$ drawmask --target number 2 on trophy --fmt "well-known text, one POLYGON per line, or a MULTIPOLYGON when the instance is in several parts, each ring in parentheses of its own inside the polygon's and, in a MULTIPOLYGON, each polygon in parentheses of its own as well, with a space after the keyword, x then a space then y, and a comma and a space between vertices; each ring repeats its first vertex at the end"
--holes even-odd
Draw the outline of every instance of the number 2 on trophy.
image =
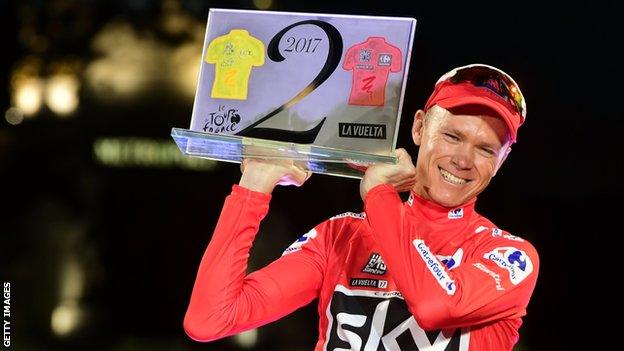
MULTIPOLYGON (((313 143, 327 117, 325 117, 314 127, 308 130, 302 131, 293 131, 271 128, 257 128, 256 126, 274 116, 280 112, 296 104, 325 82, 337 68, 342 57, 343 47, 343 41, 340 33, 332 24, 318 20, 304 20, 290 25, 278 32, 271 40, 268 46, 267 53, 269 58, 275 62, 281 62, 286 59, 279 51, 279 44, 284 35, 291 29, 298 26, 309 24, 317 26, 323 30, 327 36, 329 45, 327 57, 323 66, 315 78, 304 88, 288 101, 279 107, 236 134, 236 135, 268 139, 305 144, 313 143)), ((289 37, 287 43, 292 39, 292 44, 283 51, 290 52, 314 52, 322 39, 318 38, 300 38, 296 41, 294 37, 289 37)))

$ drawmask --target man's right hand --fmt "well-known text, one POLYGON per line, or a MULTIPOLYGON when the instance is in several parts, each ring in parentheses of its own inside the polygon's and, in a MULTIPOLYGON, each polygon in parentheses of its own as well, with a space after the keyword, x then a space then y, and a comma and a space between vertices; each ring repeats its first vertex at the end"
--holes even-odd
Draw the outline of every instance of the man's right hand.
POLYGON ((283 160, 251 158, 246 158, 241 164, 242 175, 240 180, 239 185, 248 189, 268 194, 271 194, 276 185, 290 185, 301 186, 310 177, 311 173, 306 171, 292 160, 283 160))
POLYGON ((411 158, 405 149, 400 148, 395 151, 397 159, 397 164, 385 164, 381 163, 372 165, 367 169, 360 183, 360 194, 363 201, 369 190, 378 185, 383 184, 391 184, 399 192, 407 191, 411 189, 416 182, 416 169, 412 162, 411 158))

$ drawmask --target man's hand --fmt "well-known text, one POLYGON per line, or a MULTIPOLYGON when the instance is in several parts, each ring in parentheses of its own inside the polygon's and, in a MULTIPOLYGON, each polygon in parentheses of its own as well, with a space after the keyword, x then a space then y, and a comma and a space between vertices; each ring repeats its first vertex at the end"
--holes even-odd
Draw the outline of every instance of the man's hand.
POLYGON ((311 176, 311 172, 307 172, 300 166, 291 160, 274 160, 254 158, 246 158, 241 164, 242 176, 239 185, 248 189, 269 194, 271 193, 276 185, 291 185, 300 186, 311 176))
POLYGON ((398 160, 397 164, 385 164, 381 163, 370 166, 366 171, 364 176, 360 183, 360 194, 363 201, 369 190, 380 184, 390 184, 394 186, 396 190, 400 192, 410 190, 416 182, 416 169, 412 162, 411 158, 405 149, 396 149, 395 154, 398 160))

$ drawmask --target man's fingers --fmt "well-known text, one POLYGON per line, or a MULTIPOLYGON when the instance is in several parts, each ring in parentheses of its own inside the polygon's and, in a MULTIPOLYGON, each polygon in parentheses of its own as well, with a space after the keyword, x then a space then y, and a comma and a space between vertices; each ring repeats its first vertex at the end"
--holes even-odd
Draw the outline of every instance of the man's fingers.
POLYGON ((310 177, 312 173, 303 168, 301 165, 297 165, 297 164, 293 162, 284 166, 286 170, 285 174, 279 180, 278 184, 283 186, 288 185, 300 186, 304 184, 310 177))
POLYGON ((395 154, 400 164, 401 162, 402 161, 412 163, 411 157, 408 152, 404 149, 402 148, 400 148, 395 150, 395 154))

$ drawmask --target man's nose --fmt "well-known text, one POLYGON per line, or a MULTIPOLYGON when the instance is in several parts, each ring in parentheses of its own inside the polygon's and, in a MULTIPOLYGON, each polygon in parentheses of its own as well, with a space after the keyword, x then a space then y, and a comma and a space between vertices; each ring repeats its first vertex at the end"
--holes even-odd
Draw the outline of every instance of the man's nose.
POLYGON ((453 154, 451 159, 451 163, 460 170, 468 170, 472 168, 474 164, 474 154, 471 148, 467 145, 463 144, 464 145, 458 145, 453 154))

